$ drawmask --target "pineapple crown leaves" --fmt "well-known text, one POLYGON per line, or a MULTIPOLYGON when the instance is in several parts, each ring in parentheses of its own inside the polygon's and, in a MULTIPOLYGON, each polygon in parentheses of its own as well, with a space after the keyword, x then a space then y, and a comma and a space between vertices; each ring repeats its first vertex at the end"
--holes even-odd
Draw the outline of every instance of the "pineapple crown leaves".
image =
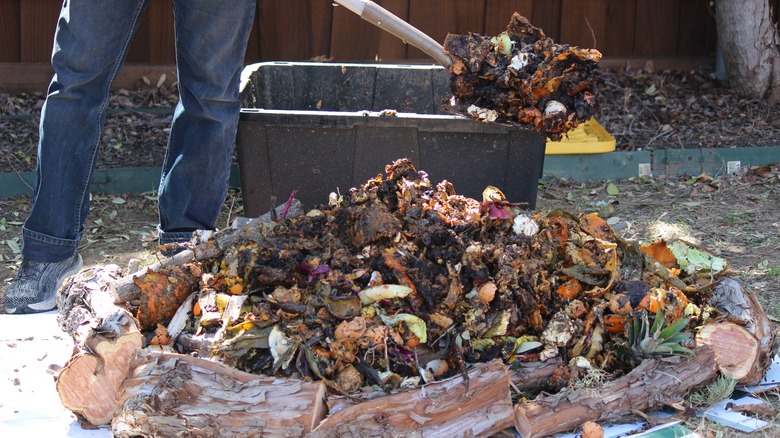
POLYGON ((690 318, 681 318, 668 325, 666 323, 665 313, 663 309, 659 309, 654 318, 652 324, 650 324, 647 311, 642 310, 635 312, 632 320, 629 321, 627 346, 632 360, 639 361, 647 358, 671 356, 675 355, 684 356, 691 355, 692 351, 683 345, 691 340, 691 334, 683 331, 689 322, 690 318))

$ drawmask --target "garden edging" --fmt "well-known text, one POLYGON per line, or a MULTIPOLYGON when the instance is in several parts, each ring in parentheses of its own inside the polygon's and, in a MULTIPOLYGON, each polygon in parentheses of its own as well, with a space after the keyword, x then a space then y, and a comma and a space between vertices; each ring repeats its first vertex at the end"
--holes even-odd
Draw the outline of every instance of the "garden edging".
MULTIPOLYGON (((703 149, 668 149, 651 151, 617 152, 594 154, 545 155, 543 178, 556 177, 579 181, 618 180, 642 176, 678 176, 706 174, 713 176, 729 173, 746 166, 769 165, 780 163, 780 146, 767 147, 746 147, 703 149)), ((155 192, 159 183, 160 169, 155 167, 96 169, 91 186, 91 191, 110 194, 155 192)), ((35 182, 35 172, 0 173, 0 198, 33 193, 35 182)), ((239 168, 234 164, 231 174, 230 187, 240 187, 239 168)))

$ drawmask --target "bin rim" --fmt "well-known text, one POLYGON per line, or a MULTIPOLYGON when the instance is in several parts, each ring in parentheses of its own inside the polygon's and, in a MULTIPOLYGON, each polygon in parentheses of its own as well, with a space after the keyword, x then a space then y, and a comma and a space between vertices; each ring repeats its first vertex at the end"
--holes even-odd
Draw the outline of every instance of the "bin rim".
POLYGON ((264 61, 245 65, 241 73, 240 88, 242 91, 250 80, 252 74, 261 68, 267 66, 271 67, 274 66, 292 67, 296 66, 313 67, 328 67, 339 66, 347 68, 366 68, 389 69, 428 70, 446 70, 443 66, 436 64, 407 64, 385 63, 347 62, 322 62, 300 61, 264 61))

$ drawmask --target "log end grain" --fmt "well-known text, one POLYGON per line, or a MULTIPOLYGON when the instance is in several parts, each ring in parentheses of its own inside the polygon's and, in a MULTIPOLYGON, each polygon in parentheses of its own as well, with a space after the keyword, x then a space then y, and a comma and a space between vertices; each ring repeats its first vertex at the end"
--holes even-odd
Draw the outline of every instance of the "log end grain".
POLYGON ((696 346, 706 346, 714 351, 716 361, 722 374, 729 376, 740 383, 755 383, 756 378, 761 379, 764 371, 760 366, 760 359, 761 351, 758 339, 742 326, 729 322, 708 324, 701 328, 696 337, 696 346))
POLYGON ((96 426, 110 424, 117 407, 117 398, 122 384, 130 371, 129 366, 130 360, 134 353, 142 347, 143 339, 141 333, 135 332, 122 337, 112 342, 107 341, 102 344, 108 354, 100 357, 83 351, 73 356, 64 367, 57 379, 56 388, 64 407, 70 410, 91 424, 96 426))

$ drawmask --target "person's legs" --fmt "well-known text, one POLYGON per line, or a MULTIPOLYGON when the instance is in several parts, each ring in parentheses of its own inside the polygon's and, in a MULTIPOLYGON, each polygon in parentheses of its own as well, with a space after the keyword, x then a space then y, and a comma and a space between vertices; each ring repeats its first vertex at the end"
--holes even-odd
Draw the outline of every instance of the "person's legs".
POLYGON ((97 158, 98 147, 105 121, 105 113, 111 85, 124 61, 128 47, 148 0, 65 0, 57 24, 52 59, 54 74, 41 115, 36 184, 31 212, 23 227, 22 253, 24 261, 17 277, 5 293, 4 302, 7 313, 26 313, 49 310, 55 307, 56 289, 66 276, 79 269, 81 260, 76 251, 83 229, 83 223, 89 210, 89 186, 97 158))
POLYGON ((240 107, 239 90, 241 73, 256 6, 256 0, 174 0, 179 95, 180 99, 174 114, 159 190, 160 243, 184 242, 190 239, 194 230, 215 228, 218 215, 226 195, 240 107))

